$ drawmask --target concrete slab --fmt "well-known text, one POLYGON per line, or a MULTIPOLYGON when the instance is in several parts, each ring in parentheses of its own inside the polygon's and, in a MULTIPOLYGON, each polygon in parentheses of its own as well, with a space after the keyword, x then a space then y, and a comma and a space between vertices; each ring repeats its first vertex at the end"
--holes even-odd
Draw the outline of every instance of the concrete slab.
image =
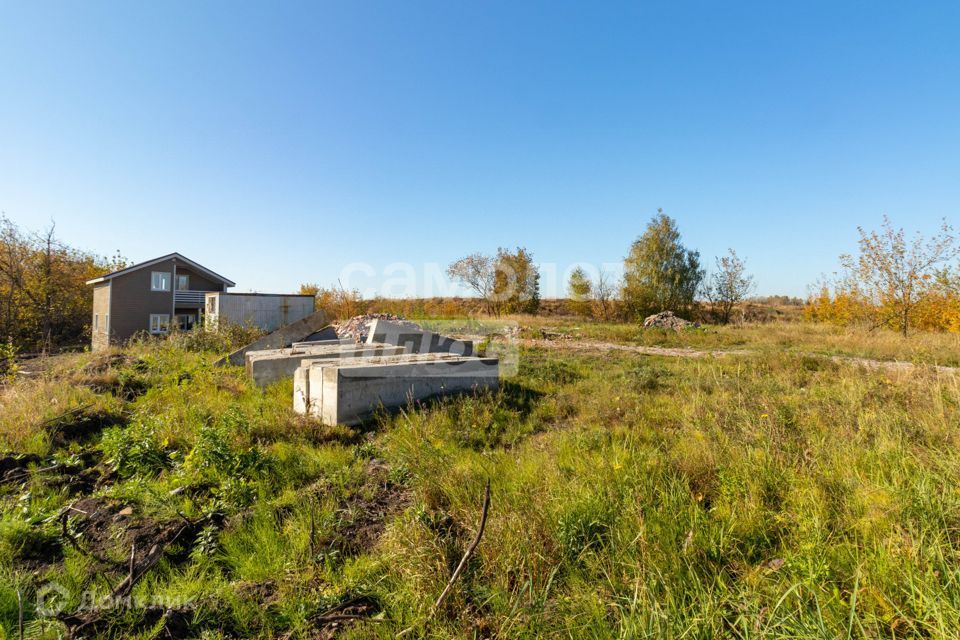
POLYGON ((328 326, 304 338, 304 341, 314 342, 317 341, 334 340, 338 339, 337 330, 332 326, 328 326))
POLYGON ((279 329, 239 349, 215 362, 215 366, 223 366, 227 364, 238 365, 244 364, 244 356, 248 351, 268 349, 284 348, 322 329, 328 325, 326 314, 321 310, 314 313, 294 323, 279 329))
POLYGON ((291 377, 305 359, 335 360, 345 358, 369 357, 405 354, 406 348, 389 345, 358 345, 350 343, 287 349, 267 352, 249 352, 246 357, 246 369, 257 385, 262 387, 287 377, 291 377))
POLYGON ((380 319, 375 319, 369 327, 366 344, 383 343, 401 346, 406 346, 411 353, 451 353, 463 356, 469 356, 473 354, 473 343, 469 341, 463 341, 441 335, 436 333, 411 327, 392 321, 380 319))
POLYGON ((330 339, 301 341, 295 342, 291 344, 290 348, 305 348, 313 346, 320 346, 332 344, 352 345, 357 343, 351 338, 334 338, 330 339))
POLYGON ((380 408, 390 410, 437 396, 469 392, 481 389, 496 389, 499 384, 499 361, 495 358, 458 357, 434 353, 435 359, 427 358, 412 362, 396 362, 318 363, 308 368, 310 378, 308 412, 320 417, 325 424, 356 425, 367 419, 380 408))
MULTIPOLYGON (((294 410, 299 413, 308 413, 311 402, 311 382, 315 383, 314 392, 320 394, 321 384, 321 379, 318 372, 310 373, 321 366, 330 364, 345 365, 365 364, 370 365, 427 361, 458 358, 461 357, 449 354, 414 354, 403 352, 392 354, 384 353, 380 355, 365 355, 349 358, 341 358, 335 361, 329 358, 317 357, 304 358, 293 374, 294 385, 293 396, 293 402, 294 410)), ((379 345, 383 349, 393 349, 402 350, 405 348, 386 345, 379 345)))
POLYGON ((264 357, 274 355, 288 355, 300 352, 340 346, 356 346, 353 341, 336 339, 336 340, 309 342, 297 342, 288 347, 273 349, 264 349, 248 351, 244 356, 244 362, 248 363, 251 359, 264 357))

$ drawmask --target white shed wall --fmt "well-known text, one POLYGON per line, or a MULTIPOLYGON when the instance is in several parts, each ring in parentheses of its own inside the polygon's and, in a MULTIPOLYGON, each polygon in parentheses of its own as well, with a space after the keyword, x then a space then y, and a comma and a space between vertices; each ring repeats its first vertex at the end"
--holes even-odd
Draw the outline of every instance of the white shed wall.
POLYGON ((314 299, 310 297, 286 295, 253 295, 234 293, 223 293, 215 292, 206 294, 206 312, 207 322, 215 326, 223 321, 235 324, 256 326, 269 332, 301 320, 314 312, 314 299))

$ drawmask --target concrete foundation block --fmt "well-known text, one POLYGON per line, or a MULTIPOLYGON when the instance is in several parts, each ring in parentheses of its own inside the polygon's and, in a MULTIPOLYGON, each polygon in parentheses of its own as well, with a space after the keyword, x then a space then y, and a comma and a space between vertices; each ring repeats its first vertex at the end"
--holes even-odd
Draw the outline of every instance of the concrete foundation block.
POLYGON ((298 342, 329 325, 324 311, 317 311, 303 319, 281 328, 239 349, 215 362, 214 366, 224 366, 228 364, 239 366, 244 364, 246 353, 250 351, 283 348, 288 347, 295 342, 298 342))
POLYGON ((368 357, 399 355, 405 353, 405 348, 388 345, 358 345, 352 344, 337 344, 286 349, 273 351, 248 353, 246 357, 246 369, 257 385, 262 387, 287 377, 291 377, 305 359, 320 360, 333 360, 368 357))
POLYGON ((435 333, 403 325, 399 323, 381 319, 375 319, 370 326, 366 342, 368 344, 383 343, 406 347, 412 353, 450 353, 462 356, 469 356, 473 354, 473 343, 469 341, 462 341, 435 333))
MULTIPOLYGON (((448 354, 412 354, 404 352, 394 354, 384 353, 380 355, 365 355, 349 358, 341 358, 335 362, 329 359, 315 358, 305 358, 294 372, 293 406, 296 413, 308 413, 311 403, 316 404, 319 400, 311 401, 311 393, 316 393, 318 399, 322 387, 320 374, 314 371, 317 367, 329 364, 335 364, 343 366, 361 364, 373 365, 429 361, 455 358, 459 357, 448 354), (311 383, 318 385, 311 390, 311 383)), ((405 348, 380 345, 384 348, 403 350, 405 348)))
POLYGON ((470 392, 482 389, 496 389, 499 384, 499 361, 495 358, 458 357, 445 354, 433 354, 435 358, 423 358, 415 361, 383 362, 317 363, 306 368, 309 379, 309 401, 305 403, 306 411, 321 418, 325 424, 356 425, 369 418, 380 408, 390 410, 438 396, 470 392))
POLYGON ((307 348, 313 346, 336 345, 334 344, 346 345, 357 344, 352 338, 332 338, 334 339, 329 339, 306 341, 294 342, 291 346, 291 348, 307 348))
POLYGON ((244 363, 249 374, 250 371, 250 362, 257 359, 267 358, 277 356, 293 355, 298 353, 319 352, 325 352, 339 348, 353 346, 357 346, 351 341, 329 340, 331 341, 303 342, 299 342, 287 347, 272 349, 264 349, 252 351, 248 351, 244 356, 244 363))

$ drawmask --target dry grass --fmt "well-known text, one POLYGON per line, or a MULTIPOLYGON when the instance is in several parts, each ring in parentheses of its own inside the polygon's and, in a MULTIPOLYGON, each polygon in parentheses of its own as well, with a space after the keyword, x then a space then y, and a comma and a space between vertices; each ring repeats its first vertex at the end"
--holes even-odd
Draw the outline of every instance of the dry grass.
POLYGON ((945 366, 960 366, 960 334, 920 332, 905 339, 898 333, 882 329, 873 331, 822 324, 792 322, 717 326, 711 326, 680 332, 643 328, 636 324, 611 324, 572 319, 548 319, 521 316, 510 319, 527 328, 526 336, 539 338, 539 329, 545 328, 592 340, 604 340, 633 345, 707 349, 750 350, 773 353, 837 355, 945 366))

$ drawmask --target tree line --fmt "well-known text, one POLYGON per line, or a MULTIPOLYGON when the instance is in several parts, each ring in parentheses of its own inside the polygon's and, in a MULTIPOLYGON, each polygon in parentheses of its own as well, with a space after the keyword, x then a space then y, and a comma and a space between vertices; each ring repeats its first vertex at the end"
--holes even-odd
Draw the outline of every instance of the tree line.
MULTIPOLYGON (((914 329, 960 332, 960 267, 951 262, 960 256, 960 240, 946 220, 933 236, 908 238, 902 228, 895 228, 886 216, 879 232, 859 228, 858 253, 840 256, 841 271, 819 284, 805 302, 805 316, 811 320, 876 329, 886 327, 907 336, 914 329)), ((636 320, 665 310, 690 319, 693 315, 723 324, 730 323, 738 306, 755 290, 754 277, 747 272, 745 261, 731 248, 726 255, 717 257, 709 274, 703 266, 699 252, 684 246, 676 220, 659 210, 630 248, 624 260, 621 280, 602 270, 591 277, 581 266, 572 271, 568 283, 569 306, 574 313, 603 320, 636 320)), ((447 274, 470 288, 484 303, 489 314, 534 312, 539 301, 539 274, 528 250, 518 248, 514 254, 500 248, 495 256, 473 254, 451 264, 447 274)))
MULTIPOLYGON (((633 242, 625 259, 622 279, 618 281, 611 273, 600 271, 592 277, 581 267, 574 268, 569 278, 568 289, 571 311, 604 320, 641 318, 663 311, 669 311, 688 317, 698 310, 701 299, 709 302, 709 311, 717 321, 725 323, 731 320, 734 308, 753 290, 753 278, 746 273, 745 263, 734 251, 716 260, 715 270, 708 274, 702 266, 699 252, 684 247, 676 221, 660 210, 648 224, 644 232, 633 242)), ((448 275, 468 288, 482 301, 487 312, 493 315, 505 313, 535 313, 539 303, 539 272, 530 252, 522 247, 512 252, 501 248, 495 255, 473 254, 452 263, 448 269, 448 275)))
POLYGON ((92 295, 86 281, 124 266, 124 260, 118 256, 108 259, 70 247, 56 237, 54 224, 41 231, 23 230, 5 216, 0 216, 0 335, 7 346, 7 351, 31 352, 56 350, 63 347, 83 345, 88 341, 92 310, 92 295))

